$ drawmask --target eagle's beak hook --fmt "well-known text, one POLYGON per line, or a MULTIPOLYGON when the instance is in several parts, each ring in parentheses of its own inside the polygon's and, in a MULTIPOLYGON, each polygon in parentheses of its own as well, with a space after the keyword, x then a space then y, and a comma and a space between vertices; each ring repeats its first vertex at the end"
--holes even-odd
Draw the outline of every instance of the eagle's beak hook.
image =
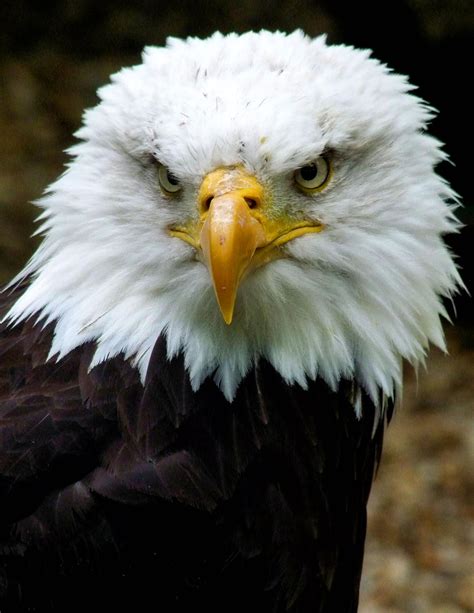
POLYGON ((262 225, 251 213, 252 207, 256 205, 256 200, 242 195, 238 189, 213 198, 210 202, 205 221, 201 231, 200 240, 201 248, 212 279, 217 299, 223 318, 228 325, 232 322, 237 292, 240 282, 248 269, 256 249, 265 243, 265 235, 262 225))

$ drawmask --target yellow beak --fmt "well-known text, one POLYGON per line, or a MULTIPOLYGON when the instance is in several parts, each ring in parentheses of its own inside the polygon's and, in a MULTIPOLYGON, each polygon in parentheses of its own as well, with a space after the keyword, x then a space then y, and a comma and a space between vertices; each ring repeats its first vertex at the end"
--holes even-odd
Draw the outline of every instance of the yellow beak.
POLYGON ((170 234, 186 241, 202 252, 203 258, 208 267, 222 315, 227 325, 232 322, 238 288, 242 279, 249 270, 281 256, 278 247, 289 240, 310 232, 319 232, 322 228, 322 224, 314 221, 292 219, 280 217, 276 219, 268 215, 271 205, 265 197, 265 190, 258 180, 240 167, 218 168, 204 178, 198 195, 199 221, 182 226, 170 228, 170 234))
POLYGON ((245 198, 235 192, 231 192, 213 199, 201 231, 200 240, 202 251, 210 272, 220 309, 226 323, 231 324, 238 286, 244 274, 248 268, 257 248, 262 247, 265 243, 265 234, 261 223, 250 214, 250 209, 245 198))

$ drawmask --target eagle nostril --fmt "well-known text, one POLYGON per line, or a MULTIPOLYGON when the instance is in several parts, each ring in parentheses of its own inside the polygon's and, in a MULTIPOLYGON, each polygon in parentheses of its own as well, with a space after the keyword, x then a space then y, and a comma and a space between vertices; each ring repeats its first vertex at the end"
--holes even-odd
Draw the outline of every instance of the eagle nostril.
POLYGON ((209 211, 214 196, 210 196, 204 200, 202 204, 202 208, 203 212, 205 212, 209 211))
MULTIPOLYGON (((203 214, 208 212, 215 197, 214 195, 211 195, 201 201, 201 210, 203 214)), ((244 197, 244 200, 247 205, 249 209, 254 209, 258 208, 260 203, 258 199, 249 197, 244 197)))

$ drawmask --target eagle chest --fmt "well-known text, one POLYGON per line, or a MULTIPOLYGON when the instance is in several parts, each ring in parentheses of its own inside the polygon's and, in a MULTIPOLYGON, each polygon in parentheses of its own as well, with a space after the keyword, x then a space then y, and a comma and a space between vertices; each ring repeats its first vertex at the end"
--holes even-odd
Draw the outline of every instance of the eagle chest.
MULTIPOLYGON (((128 412, 124 402, 121 409, 130 443, 136 450, 136 469, 127 459, 115 500, 127 499, 139 478, 146 476, 140 486, 143 504, 156 504, 156 499, 168 501, 159 508, 169 519, 164 522, 167 531, 181 542, 180 560, 187 559, 190 567, 180 576, 182 583, 174 588, 180 598, 194 602, 205 594, 203 603, 215 602, 216 610, 233 602, 238 609, 260 601, 264 611, 272 603, 296 611, 314 610, 314 602, 320 603, 321 611, 351 611, 357 602, 366 526, 366 504, 375 470, 381 453, 384 426, 383 419, 373 431, 374 408, 365 397, 363 418, 358 419, 350 400, 351 383, 343 382, 338 392, 332 392, 323 381, 312 382, 307 390, 287 385, 269 364, 263 361, 246 376, 233 403, 228 403, 212 381, 207 381, 196 393, 192 390, 182 356, 167 361, 165 339, 159 339, 152 356, 149 371, 137 413, 133 403, 128 412), (182 541, 183 525, 188 536, 182 541)), ((110 486, 105 478, 104 495, 110 495, 110 486)))
MULTIPOLYGON (((135 371, 119 356, 88 371, 93 346, 84 345, 56 364, 45 385, 45 366, 40 356, 50 342, 50 329, 40 331, 27 323, 20 334, 12 331, 3 356, 10 364, 10 383, 17 391, 17 400, 4 408, 4 419, 13 418, 15 427, 4 426, 3 472, 6 495, 3 510, 9 524, 11 542, 21 543, 3 549, 7 566, 16 568, 22 584, 22 604, 34 603, 38 611, 71 606, 70 594, 82 578, 105 604, 146 603, 159 580, 160 598, 166 611, 184 611, 199 603, 209 611, 241 611, 244 606, 259 606, 261 610, 313 611, 315 601, 321 611, 356 611, 366 525, 366 502, 381 450, 384 425, 381 419, 374 433, 374 408, 366 397, 362 419, 357 418, 350 400, 351 383, 343 381, 337 393, 320 380, 310 383, 307 390, 287 385, 269 364, 263 361, 245 377, 232 404, 228 402, 210 379, 196 392, 192 390, 182 356, 167 360, 165 339, 157 341, 144 385, 135 371)), ((6 602, 17 608, 15 584, 8 585, 6 602)), ((85 606, 82 595, 78 595, 74 606, 85 606)))

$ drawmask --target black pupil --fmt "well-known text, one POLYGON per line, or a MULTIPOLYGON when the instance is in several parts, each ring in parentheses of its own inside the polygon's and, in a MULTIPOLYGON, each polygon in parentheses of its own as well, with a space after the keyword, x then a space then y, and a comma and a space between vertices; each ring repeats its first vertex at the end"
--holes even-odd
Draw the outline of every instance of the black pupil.
POLYGON ((316 177, 318 173, 318 171, 317 167, 313 164, 302 167, 300 170, 300 174, 303 180, 308 181, 314 180, 316 177))
POLYGON ((178 185, 179 182, 177 178, 172 174, 168 171, 167 176, 168 181, 171 185, 175 186, 178 185))

